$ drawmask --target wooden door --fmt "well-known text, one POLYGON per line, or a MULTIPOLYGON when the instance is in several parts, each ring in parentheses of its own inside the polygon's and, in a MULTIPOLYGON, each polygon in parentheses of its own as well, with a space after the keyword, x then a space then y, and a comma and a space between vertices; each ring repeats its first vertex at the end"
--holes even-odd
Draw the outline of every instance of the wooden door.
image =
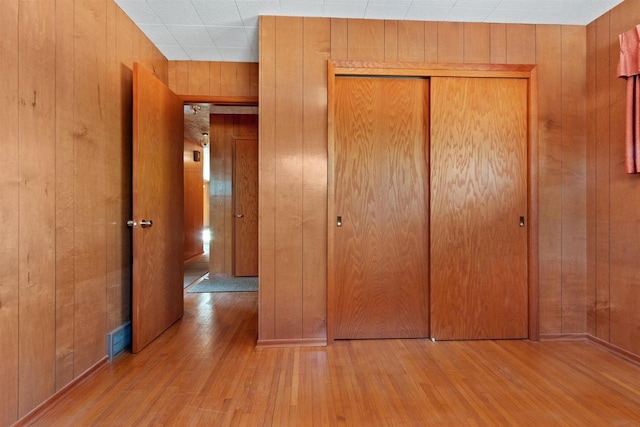
POLYGON ((333 324, 335 338, 397 338, 426 337, 428 333, 428 140, 428 80, 407 78, 339 78, 335 82, 335 208, 342 221, 334 233, 335 309, 333 324))
POLYGON ((183 315, 183 258, 184 254, 183 161, 183 102, 152 74, 134 63, 133 104, 133 219, 139 224, 133 228, 133 295, 132 346, 134 354, 140 351, 183 315), (153 221, 150 226, 141 225, 142 221, 153 221))
POLYGON ((503 78, 442 78, 431 81, 431 306, 431 336, 436 339, 483 339, 526 338, 528 333, 527 228, 527 80, 503 78), (526 226, 520 226, 521 216, 526 226))
POLYGON ((256 138, 251 139, 235 139, 233 175, 234 225, 234 250, 233 259, 235 276, 258 276, 258 142, 256 138))

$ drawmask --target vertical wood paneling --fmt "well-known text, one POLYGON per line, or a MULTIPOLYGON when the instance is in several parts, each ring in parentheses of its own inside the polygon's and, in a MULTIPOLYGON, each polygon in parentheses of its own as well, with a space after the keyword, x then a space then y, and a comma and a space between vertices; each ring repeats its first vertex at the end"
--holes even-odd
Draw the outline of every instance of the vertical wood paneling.
POLYGON ((0 75, 0 127, 2 131, 2 142, 3 154, 0 158, 0 209, 0 236, 0 313, 0 380, 0 424, 9 425, 18 419, 19 307, 19 237, 18 233, 19 215, 19 180, 18 155, 19 151, 18 110, 18 18, 19 0, 4 1, 0 21, 0 75))
MULTIPOLYGON (((279 314, 276 319, 276 338, 302 337, 302 224, 302 166, 303 151, 301 142, 303 133, 303 81, 301 71, 303 63, 303 23, 302 18, 276 17, 275 62, 276 73, 275 86, 279 101, 275 104, 276 109, 275 196, 275 278, 276 288, 275 310, 279 314), (301 43, 291 43, 292 39, 301 43)), ((384 27, 380 26, 383 35, 384 27)))
POLYGON ((253 96, 257 97, 259 94, 259 68, 258 63, 251 63, 248 65, 249 69, 249 76, 250 80, 249 85, 249 96, 253 96))
POLYGON ((398 61, 421 62, 425 61, 425 23, 416 21, 397 21, 398 30, 397 37, 398 61))
POLYGON ((385 21, 385 61, 398 61, 398 30, 399 22, 394 20, 389 21, 385 21))
POLYGON ((74 371, 75 375, 84 371, 100 360, 105 354, 106 267, 105 164, 105 126, 107 90, 106 79, 106 2, 102 0, 76 0, 74 9, 75 15, 74 111, 75 177, 75 236, 83 236, 76 241, 75 278, 75 348, 74 371))
POLYGON ((341 59, 345 60, 348 59, 348 20, 340 18, 331 18, 331 59, 341 59))
POLYGON ((562 101, 562 71, 561 67, 562 39, 561 27, 553 25, 537 25, 536 30, 536 54, 538 67, 538 89, 539 177, 538 189, 539 193, 539 278, 540 330, 541 334, 558 333, 562 328, 562 294, 562 260, 561 256, 562 214, 562 101))
POLYGON ((117 146, 114 163, 106 169, 111 174, 108 179, 114 179, 118 186, 116 192, 117 202, 116 229, 116 250, 118 286, 111 295, 115 300, 109 304, 107 327, 108 332, 131 319, 131 286, 132 264, 131 230, 126 225, 126 221, 131 218, 132 208, 132 180, 130 171, 132 167, 132 152, 131 148, 132 138, 132 115, 133 45, 133 34, 140 32, 125 13, 118 8, 116 18, 117 32, 116 55, 118 67, 114 71, 118 75, 115 95, 109 101, 116 103, 115 116, 111 120, 115 122, 116 133, 112 142, 117 146))
POLYGON ((106 112, 107 116, 106 125, 107 139, 105 163, 107 176, 106 183, 106 301, 107 320, 106 325, 107 330, 112 330, 121 325, 112 319, 112 315, 119 311, 118 306, 122 303, 116 298, 121 286, 118 274, 118 251, 117 247, 118 241, 119 223, 118 218, 120 201, 118 196, 121 189, 119 183, 120 179, 119 168, 121 161, 120 144, 115 143, 120 135, 118 127, 122 125, 118 120, 118 105, 115 98, 118 88, 119 76, 117 58, 117 35, 118 29, 116 12, 118 8, 114 3, 107 2, 107 83, 106 112))
POLYGON ((506 35, 506 24, 490 24, 491 40, 491 63, 496 64, 506 63, 506 48, 507 44, 506 35))
POLYGON ((55 310, 56 324, 56 391, 60 389, 74 378, 73 362, 74 348, 74 286, 75 276, 74 261, 75 255, 74 222, 74 172, 73 111, 74 89, 73 85, 74 55, 73 19, 74 0, 61 0, 56 3, 56 202, 56 241, 55 245, 56 259, 56 306, 55 310))
POLYGON ((322 19, 305 18, 303 40, 303 86, 304 90, 303 107, 303 197, 302 205, 303 225, 303 338, 326 338, 326 293, 327 273, 326 269, 327 241, 326 217, 327 195, 326 183, 327 179, 327 72, 326 62, 330 57, 330 21, 322 19))
POLYGON ((232 179, 232 158, 234 127, 234 120, 232 115, 211 115, 210 133, 211 137, 210 154, 210 171, 211 175, 210 195, 210 227, 212 231, 212 240, 210 244, 210 273, 232 274, 232 205, 231 195, 232 179))
POLYGON ((438 22, 437 27, 438 52, 437 61, 441 62, 458 63, 463 62, 464 58, 463 46, 464 42, 463 33, 463 23, 457 22, 438 22))
POLYGON ((198 162, 194 161, 194 151, 199 151, 202 155, 202 148, 198 142, 185 139, 183 156, 184 176, 184 258, 187 259, 203 252, 203 242, 202 238, 203 222, 203 199, 202 195, 203 181, 203 163, 202 159, 198 162))
POLYGON ((189 64, 189 74, 188 95, 195 95, 206 94, 210 93, 210 65, 208 62, 196 61, 191 61, 189 64))
POLYGON ((221 94, 221 62, 209 62, 209 90, 208 95, 216 96, 221 94))
POLYGON ((384 21, 378 20, 350 19, 347 21, 348 31, 347 43, 348 47, 348 60, 375 60, 384 61, 385 55, 385 34, 384 21))
POLYGON ((276 37, 276 22, 275 17, 260 17, 259 31, 260 77, 259 130, 259 276, 259 340, 275 340, 275 327, 276 323, 275 300, 276 285, 275 280, 275 194, 276 186, 275 175, 276 107, 276 63, 275 59, 276 37))
POLYGON ((535 54, 536 52, 536 26, 523 24, 506 24, 506 63, 511 64, 534 64, 536 60, 535 54))
POLYGON ((171 61, 169 64, 170 72, 169 87, 174 93, 181 94, 187 94, 189 89, 189 62, 185 61, 171 61))
POLYGON ((464 63, 491 63, 491 24, 479 23, 464 23, 464 63))
POLYGON ((425 41, 425 45, 424 52, 426 62, 438 62, 438 22, 424 22, 425 41))
POLYGON ((0 425, 10 424, 59 390, 103 357, 106 326, 120 325, 130 314, 130 241, 122 220, 130 215, 130 182, 131 98, 130 69, 134 53, 166 81, 168 77, 167 61, 111 0, 10 1, 5 2, 0 20, 1 49, 0 116, 5 153, 0 161, 0 217, 0 344, 2 360, 0 367, 0 425))
POLYGON ((586 32, 585 27, 571 26, 562 26, 562 33, 562 207, 562 299, 563 303, 562 326, 562 333, 579 333, 586 331, 586 149, 585 145, 586 137, 586 32))
POLYGON ((221 92, 228 96, 250 96, 251 92, 251 65, 248 63, 222 62, 221 65, 221 92))
POLYGON ((587 249, 586 254, 586 297, 587 333, 595 336, 596 326, 596 279, 595 275, 596 267, 596 147, 597 143, 596 134, 596 84, 597 80, 596 63, 596 23, 592 22, 586 29, 586 153, 586 181, 585 185, 587 193, 586 208, 587 249))
POLYGON ((55 272, 55 77, 51 72, 55 67, 55 39, 56 23, 55 4, 46 0, 33 1, 21 1, 19 12, 19 120, 19 166, 20 170, 19 227, 20 296, 19 339, 19 415, 23 416, 52 394, 55 390, 55 272))
POLYGON ((610 71, 609 18, 610 14, 606 14, 596 21, 596 79, 596 115, 595 119, 597 144, 596 149, 596 247, 596 337, 608 341, 610 337, 610 243, 610 120, 609 104, 610 100, 610 86, 612 78, 610 71))
POLYGON ((618 35, 636 26, 640 17, 640 6, 637 2, 625 1, 610 12, 608 43, 610 47, 609 72, 610 89, 609 94, 610 113, 609 117, 610 153, 610 215, 609 219, 610 235, 610 302, 610 342, 636 354, 640 354, 640 294, 638 290, 638 279, 640 271, 637 261, 640 257, 640 245, 637 238, 640 233, 640 197, 638 176, 626 174, 623 169, 626 95, 626 81, 617 77, 617 66, 619 58, 619 48, 618 35))

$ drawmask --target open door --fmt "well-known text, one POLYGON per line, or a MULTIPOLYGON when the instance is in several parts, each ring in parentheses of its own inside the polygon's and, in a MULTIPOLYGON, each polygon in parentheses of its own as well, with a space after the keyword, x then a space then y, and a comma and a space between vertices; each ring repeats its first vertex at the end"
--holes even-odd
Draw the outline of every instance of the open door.
POLYGON ((136 63, 133 70, 133 218, 130 224, 133 228, 132 352, 136 353, 140 351, 183 315, 183 268, 184 240, 183 219, 184 215, 183 184, 183 101, 155 77, 136 63))

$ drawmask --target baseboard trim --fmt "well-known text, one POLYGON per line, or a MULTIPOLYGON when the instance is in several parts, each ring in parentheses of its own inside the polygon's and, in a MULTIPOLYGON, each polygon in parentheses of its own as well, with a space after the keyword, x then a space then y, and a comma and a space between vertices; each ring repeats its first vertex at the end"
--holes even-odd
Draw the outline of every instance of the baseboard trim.
POLYGON ((49 411, 51 407, 67 394, 72 389, 87 380, 100 370, 109 364, 108 356, 105 356, 99 361, 51 396, 16 422, 12 427, 17 427, 26 426, 34 422, 49 411))
POLYGON ((640 365, 640 355, 638 355, 623 349, 611 343, 587 333, 576 333, 574 334, 545 334, 540 336, 540 341, 553 342, 588 342, 603 349, 604 350, 628 361, 640 365))
POLYGON ((633 363, 640 365, 640 355, 638 355, 623 349, 611 343, 594 336, 587 334, 587 338, 589 342, 610 352, 616 355, 633 363))
POLYGON ((327 342, 326 338, 308 338, 306 339, 293 339, 289 340, 285 339, 279 340, 258 340, 256 348, 260 349, 265 348, 271 348, 294 347, 323 347, 327 346, 327 342))
POLYGON ((540 341, 551 342, 573 342, 584 341, 588 340, 589 334, 583 333, 566 333, 564 334, 540 334, 540 341))

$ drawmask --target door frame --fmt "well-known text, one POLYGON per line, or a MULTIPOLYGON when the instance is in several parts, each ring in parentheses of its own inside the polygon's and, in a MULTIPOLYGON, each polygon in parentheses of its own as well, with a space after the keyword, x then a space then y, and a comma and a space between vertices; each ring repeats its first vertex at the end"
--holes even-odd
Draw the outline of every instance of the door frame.
POLYGON ((538 265, 539 261, 538 248, 538 153, 537 102, 538 98, 537 65, 519 64, 515 65, 495 64, 410 63, 406 62, 373 62, 334 60, 328 60, 328 92, 327 96, 328 118, 328 172, 327 249, 327 345, 334 342, 334 319, 336 307, 336 267, 334 263, 335 239, 335 227, 334 220, 337 214, 335 206, 335 87, 336 77, 349 76, 412 77, 466 77, 489 78, 519 78, 528 80, 528 130, 527 153, 528 174, 527 178, 528 224, 527 230, 528 322, 528 334, 530 340, 539 340, 539 280, 538 265))

